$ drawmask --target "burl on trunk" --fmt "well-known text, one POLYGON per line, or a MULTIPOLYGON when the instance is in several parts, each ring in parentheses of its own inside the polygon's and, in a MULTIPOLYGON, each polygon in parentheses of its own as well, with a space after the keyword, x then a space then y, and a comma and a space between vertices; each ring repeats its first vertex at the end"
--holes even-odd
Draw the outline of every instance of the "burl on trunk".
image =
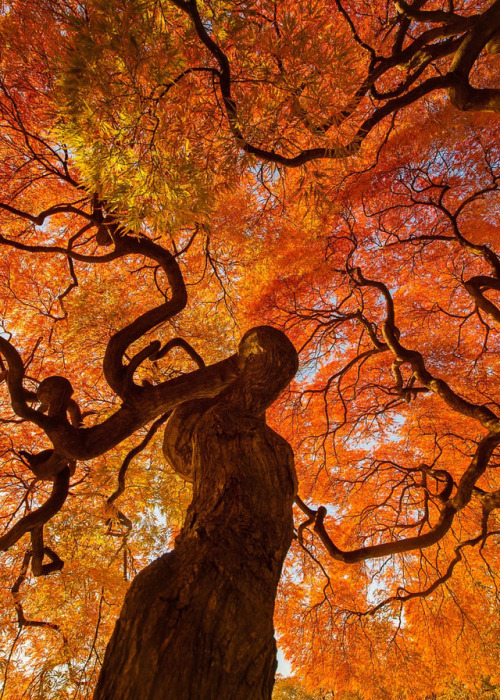
POLYGON ((183 404, 174 411, 166 426, 164 452, 171 465, 193 483, 193 499, 174 550, 160 557, 137 576, 130 589, 106 653, 95 696, 99 700, 270 700, 276 667, 276 647, 273 629, 274 602, 282 565, 293 536, 292 507, 297 488, 291 446, 265 424, 265 411, 292 378, 297 368, 297 354, 285 335, 271 327, 260 327, 246 333, 240 344, 238 355, 240 373, 235 382, 216 397, 183 404))

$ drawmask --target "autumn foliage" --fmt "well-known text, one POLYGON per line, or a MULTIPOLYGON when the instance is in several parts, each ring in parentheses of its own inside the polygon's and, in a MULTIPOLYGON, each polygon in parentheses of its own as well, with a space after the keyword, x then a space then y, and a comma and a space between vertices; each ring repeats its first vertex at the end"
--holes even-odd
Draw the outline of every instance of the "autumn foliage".
POLYGON ((283 330, 299 352, 299 373, 267 413, 268 423, 293 446, 298 477, 294 539, 284 566, 275 611, 276 636, 297 680, 277 683, 276 698, 448 699, 500 696, 499 536, 500 480, 500 207, 499 86, 500 0, 425 1, 223 0, 5 0, 0 3, 0 378, 0 533, 1 698, 90 698, 125 594, 135 574, 174 545, 191 498, 191 484, 169 466, 162 453, 163 428, 173 409, 183 401, 218 394, 237 376, 233 357, 246 330, 265 324, 283 330), (56 376, 72 383, 55 394, 44 380, 56 376))

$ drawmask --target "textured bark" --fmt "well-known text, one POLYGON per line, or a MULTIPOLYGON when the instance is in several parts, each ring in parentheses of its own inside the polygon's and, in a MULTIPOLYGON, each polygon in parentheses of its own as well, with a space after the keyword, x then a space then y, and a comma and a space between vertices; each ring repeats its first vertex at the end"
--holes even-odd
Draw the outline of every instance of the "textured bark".
POLYGON ((282 566, 293 535, 292 506, 297 489, 292 452, 288 444, 265 424, 265 409, 292 377, 297 367, 295 350, 282 334, 265 327, 244 336, 239 355, 243 368, 238 380, 215 399, 192 403, 179 409, 189 425, 190 449, 179 438, 179 415, 170 418, 173 440, 168 440, 169 424, 166 429, 169 458, 175 468, 193 479, 193 500, 174 551, 162 556, 138 575, 131 587, 109 645, 95 696, 96 700, 270 700, 276 666, 276 648, 273 629, 274 600, 282 566), (197 418, 195 425, 187 419, 190 409, 197 418))

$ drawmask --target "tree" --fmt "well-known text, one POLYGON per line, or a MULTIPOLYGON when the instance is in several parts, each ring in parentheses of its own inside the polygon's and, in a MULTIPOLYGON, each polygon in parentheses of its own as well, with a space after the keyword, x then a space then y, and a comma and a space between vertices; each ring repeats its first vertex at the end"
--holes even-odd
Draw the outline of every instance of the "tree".
POLYGON ((284 647, 309 688, 375 697, 423 697, 443 692, 453 677, 469 692, 496 681, 498 648, 496 512, 500 502, 496 471, 500 433, 496 379, 500 260, 496 252, 499 173, 497 61, 500 2, 429 3, 381 2, 310 3, 144 2, 139 0, 72 2, 6 2, 1 18, 3 44, 1 89, 2 267, 3 492, 4 610, 9 647, 4 661, 4 696, 89 697, 102 662, 95 698, 270 698, 276 665, 272 612, 283 563, 292 542, 276 619, 284 647), (130 577, 141 567, 128 592, 104 659, 100 655, 130 577), (186 483, 192 482, 192 498, 181 529, 186 483), (163 474, 159 449, 175 474, 163 474), (302 367, 292 390, 286 390, 298 368, 297 347, 302 367), (295 448, 299 494, 290 444, 295 448))

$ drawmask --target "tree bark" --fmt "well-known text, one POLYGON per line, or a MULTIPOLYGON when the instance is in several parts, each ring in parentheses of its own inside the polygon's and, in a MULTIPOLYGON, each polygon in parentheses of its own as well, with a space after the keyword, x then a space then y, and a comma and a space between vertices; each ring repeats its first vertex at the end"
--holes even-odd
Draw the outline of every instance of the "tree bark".
POLYGON ((174 413, 170 422, 175 437, 169 441, 169 424, 166 429, 167 454, 176 469, 193 480, 193 499, 174 551, 162 556, 135 577, 108 647, 94 700, 270 700, 276 667, 276 647, 273 628, 274 602, 282 565, 293 536, 292 507, 297 487, 291 447, 265 423, 265 409, 294 375, 297 367, 296 352, 284 335, 266 326, 246 334, 239 349, 243 369, 237 381, 213 400, 194 401, 181 407, 182 415, 197 415, 197 421, 186 420, 189 451, 184 443, 178 451, 179 423, 174 413))

